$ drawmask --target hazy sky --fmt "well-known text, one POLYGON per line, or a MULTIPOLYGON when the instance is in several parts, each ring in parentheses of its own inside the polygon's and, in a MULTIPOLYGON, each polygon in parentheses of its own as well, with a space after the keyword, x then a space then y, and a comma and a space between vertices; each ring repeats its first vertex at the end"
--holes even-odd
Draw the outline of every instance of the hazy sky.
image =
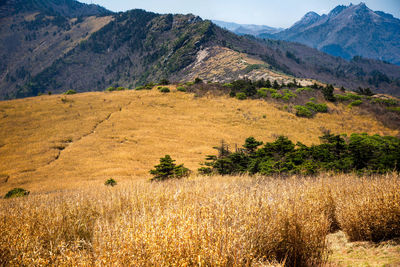
MULTIPOLYGON (((332 0, 232 0, 142 0, 78 0, 85 3, 94 3, 105 7, 113 11, 124 11, 132 9, 139 8, 158 13, 181 13, 185 14, 190 13, 200 16, 205 19, 214 19, 245 24, 259 24, 277 27, 289 27, 297 21, 306 13, 310 11, 314 11, 321 15, 327 13, 337 5, 359 4, 362 1, 332 0)), ((395 17, 400 18, 400 0, 364 0, 368 7, 376 11, 378 10, 393 14, 395 17)))

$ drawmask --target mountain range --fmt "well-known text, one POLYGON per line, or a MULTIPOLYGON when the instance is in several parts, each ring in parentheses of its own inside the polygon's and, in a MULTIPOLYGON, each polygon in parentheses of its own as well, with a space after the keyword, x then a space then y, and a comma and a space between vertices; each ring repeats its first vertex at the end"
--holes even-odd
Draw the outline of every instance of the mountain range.
MULTIPOLYGON (((231 28, 220 22, 216 21, 216 24, 238 34, 250 34, 262 38, 283 40, 301 43, 332 55, 341 57, 345 59, 349 60, 356 56, 381 60, 400 65, 400 20, 389 14, 379 11, 374 11, 368 8, 363 2, 359 4, 346 6, 340 5, 335 8, 328 14, 320 15, 314 12, 307 13, 303 18, 288 29, 276 29, 276 32, 258 32, 251 29, 247 29, 245 25, 239 25, 235 28, 231 28)), ((261 29, 269 26, 257 26, 261 29)))
POLYGON ((247 34, 256 36, 260 36, 263 34, 275 34, 285 29, 282 28, 277 28, 271 27, 264 25, 244 24, 240 24, 231 22, 226 22, 218 20, 212 20, 212 22, 221 27, 226 29, 239 35, 247 35, 247 34))
POLYGON ((140 10, 114 13, 96 5, 86 5, 73 0, 8 0, 0 3, 0 99, 6 99, 30 96, 48 92, 59 93, 71 89, 82 92, 103 90, 110 86, 123 86, 131 88, 166 78, 174 82, 184 82, 199 77, 207 81, 225 82, 241 78, 278 80, 280 82, 287 82, 297 78, 306 85, 316 80, 348 88, 369 87, 377 92, 400 95, 400 67, 382 61, 356 57, 349 61, 335 57, 298 43, 276 40, 264 40, 249 36, 239 36, 219 27, 212 22, 191 14, 187 15, 157 14, 140 10))

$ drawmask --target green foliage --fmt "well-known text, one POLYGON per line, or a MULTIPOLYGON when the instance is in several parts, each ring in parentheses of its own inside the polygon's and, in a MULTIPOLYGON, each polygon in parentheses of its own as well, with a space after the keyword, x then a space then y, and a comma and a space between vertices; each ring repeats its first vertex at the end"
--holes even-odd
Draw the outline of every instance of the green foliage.
POLYGON ((298 96, 291 91, 287 89, 285 89, 283 90, 284 94, 282 98, 283 100, 288 101, 292 98, 296 98, 298 96))
POLYGON ((296 89, 296 93, 308 92, 312 92, 314 90, 311 88, 307 87, 304 87, 296 89))
POLYGON ((66 95, 72 95, 78 93, 74 90, 69 90, 64 93, 66 95))
POLYGON ((372 102, 372 103, 376 103, 381 104, 388 106, 396 106, 400 103, 395 99, 389 99, 379 98, 375 98, 372 102))
POLYGON ((276 93, 279 91, 277 89, 269 88, 262 88, 260 89, 264 89, 271 94, 276 93))
POLYGON ((342 102, 354 100, 361 100, 362 98, 362 96, 355 94, 351 93, 347 93, 343 95, 337 94, 335 94, 335 99, 342 102))
POLYGON ((294 106, 294 107, 296 110, 296 116, 300 117, 311 118, 313 116, 313 112, 311 110, 304 106, 298 105, 294 106))
POLYGON ((194 81, 194 84, 199 84, 203 83, 203 80, 198 77, 196 77, 194 81))
POLYGON ((141 90, 145 89, 145 86, 139 86, 134 89, 135 90, 141 90))
POLYGON ((178 86, 177 89, 177 91, 184 92, 188 91, 187 90, 186 88, 182 86, 178 86))
POLYGON ((190 171, 189 169, 185 168, 183 164, 179 165, 177 165, 173 162, 175 162, 169 155, 165 155, 165 157, 161 158, 160 159, 160 164, 153 166, 156 168, 152 170, 150 170, 150 175, 151 173, 154 177, 150 180, 155 181, 161 181, 166 180, 172 178, 180 178, 185 177, 189 175, 190 171))
POLYGON ((169 93, 170 91, 171 90, 167 87, 162 87, 159 91, 163 93, 169 93))
POLYGON ((245 80, 237 80, 233 82, 232 81, 231 93, 232 91, 235 95, 236 97, 236 93, 243 93, 247 96, 250 97, 256 95, 257 91, 256 87, 251 80, 247 79, 243 79, 245 80))
POLYGON ((280 89, 280 86, 276 80, 272 83, 274 84, 271 86, 275 89, 280 89))
POLYGON ((242 149, 237 149, 235 153, 228 150, 226 145, 217 148, 220 152, 218 156, 207 156, 205 165, 208 167, 202 167, 202 172, 208 175, 215 173, 223 175, 245 173, 254 174, 258 173, 263 175, 284 174, 291 174, 314 175, 321 171, 350 172, 355 171, 359 173, 369 174, 374 173, 385 173, 394 171, 399 172, 400 168, 399 164, 400 160, 400 138, 395 137, 363 134, 353 134, 346 140, 341 136, 328 133, 320 137, 321 144, 317 145, 313 145, 309 147, 300 143, 295 144, 286 137, 282 136, 278 137, 274 142, 266 143, 261 148, 257 148, 263 144, 252 137, 247 138, 242 149))
POLYGON ((376 95, 374 94, 370 88, 362 88, 360 86, 356 92, 361 95, 370 96, 376 95))
POLYGON ((4 198, 6 199, 13 198, 21 197, 29 195, 30 192, 24 189, 20 188, 15 188, 13 189, 8 192, 7 193, 4 198))
POLYGON ((348 105, 350 106, 348 107, 359 106, 364 102, 361 100, 356 100, 352 102, 348 105))
POLYGON ((248 65, 245 69, 245 72, 248 73, 254 70, 257 70, 262 68, 266 68, 269 66, 265 64, 252 64, 248 65))
POLYGON ((267 88, 261 88, 257 90, 257 96, 261 98, 265 98, 269 95, 267 93, 269 92, 265 89, 267 88))
POLYGON ((106 186, 111 186, 112 187, 118 184, 117 183, 114 179, 113 179, 112 178, 108 179, 105 183, 106 186))
POLYGON ((231 88, 233 86, 232 83, 225 83, 221 86, 228 88, 231 88))
POLYGON ((122 87, 111 87, 113 86, 109 87, 105 90, 106 92, 121 91, 126 90, 126 88, 122 87))
POLYGON ((169 80, 168 80, 164 78, 165 79, 161 79, 159 83, 159 85, 169 85, 170 84, 169 80))
POLYGON ((319 104, 312 102, 307 102, 306 105, 307 108, 310 109, 315 112, 326 113, 328 112, 328 108, 326 104, 322 103, 324 104, 319 104))
POLYGON ((326 85, 328 86, 322 88, 322 92, 325 99, 326 100, 332 102, 334 102, 336 100, 334 94, 334 88, 333 86, 329 84, 330 85, 326 85))
POLYGON ((275 99, 279 99, 283 98, 283 95, 279 93, 275 92, 277 93, 273 93, 272 92, 271 97, 275 99))
POLYGON ((246 94, 242 92, 238 92, 237 94, 236 92, 236 98, 240 100, 245 100, 247 98, 246 94))
POLYGON ((264 143, 261 141, 257 141, 254 137, 250 137, 245 140, 245 144, 243 146, 246 150, 247 153, 251 155, 255 153, 256 149, 261 145, 264 143))
POLYGON ((396 113, 400 114, 400 106, 398 107, 388 107, 388 111, 389 110, 396 113))

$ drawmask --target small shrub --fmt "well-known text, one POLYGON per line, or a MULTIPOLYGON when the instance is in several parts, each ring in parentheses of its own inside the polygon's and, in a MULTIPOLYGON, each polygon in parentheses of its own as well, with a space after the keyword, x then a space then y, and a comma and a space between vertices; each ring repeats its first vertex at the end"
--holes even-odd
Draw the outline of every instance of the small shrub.
POLYGON ((111 92, 116 90, 116 88, 111 86, 112 87, 108 87, 105 91, 107 92, 111 92))
POLYGON ((185 87, 181 86, 179 86, 178 88, 177 86, 177 91, 183 92, 187 92, 187 89, 185 87))
POLYGON ((258 89, 257 92, 257 96, 261 98, 266 98, 267 96, 267 92, 269 92, 265 89, 267 88, 260 88, 262 89, 258 89))
POLYGON ((118 184, 117 183, 114 179, 113 179, 112 178, 108 179, 105 183, 106 186, 111 186, 112 187, 118 184))
POLYGON ((315 102, 316 102, 316 98, 315 97, 311 97, 310 100, 310 101, 315 102))
POLYGON ((156 85, 152 82, 148 83, 144 86, 144 89, 150 90, 156 85))
POLYGON ((241 92, 237 93, 236 94, 236 98, 240 100, 245 100, 247 97, 245 93, 241 92))
POLYGON ((279 91, 277 89, 269 88, 260 88, 263 89, 270 93, 271 94, 276 93, 279 91))
POLYGON ((223 87, 229 88, 232 88, 233 87, 232 83, 225 83, 224 82, 223 87))
POLYGON ((188 86, 193 86, 194 84, 194 82, 186 82, 185 85, 188 86))
POLYGON ((296 98, 297 96, 297 95, 287 89, 286 89, 282 91, 284 92, 284 94, 282 98, 283 100, 288 101, 292 98, 296 98))
POLYGON ((313 110, 315 112, 326 113, 328 112, 328 108, 326 104, 319 104, 312 102, 307 102, 306 105, 307 108, 313 110))
POLYGON ((5 197, 5 199, 21 197, 29 195, 30 192, 24 189, 20 188, 15 188, 11 190, 5 195, 4 199, 5 197))
POLYGON ((169 80, 165 79, 161 79, 159 83, 159 85, 169 85, 170 84, 169 80))
POLYGON ((141 90, 145 89, 145 86, 139 86, 134 89, 135 90, 141 90))
POLYGON ((296 89, 296 93, 309 92, 313 91, 313 89, 308 87, 302 87, 304 88, 300 88, 296 89))
POLYGON ((362 98, 362 96, 355 94, 351 93, 347 93, 343 95, 337 94, 335 94, 335 99, 341 102, 343 102, 353 100, 361 100, 362 98))
POLYGON ((296 116, 301 117, 311 118, 313 115, 312 111, 307 108, 307 107, 299 105, 297 105, 294 107, 296 110, 296 116))
POLYGON ((361 100, 356 100, 354 101, 348 105, 350 106, 348 107, 359 106, 364 102, 361 100))
POLYGON ((197 84, 203 83, 203 80, 197 77, 196 79, 195 77, 194 83, 197 84))
POLYGON ((336 100, 334 94, 334 87, 331 85, 327 85, 327 86, 322 88, 322 92, 325 99, 326 100, 332 102, 334 102, 336 100))
POLYGON ((388 107, 387 109, 393 112, 400 114, 400 107, 388 107))
POLYGON ((381 98, 377 98, 372 101, 374 103, 376 103, 383 104, 387 106, 395 106, 399 104, 397 100, 393 99, 385 99, 381 98))
POLYGON ((160 90, 160 92, 165 93, 169 93, 170 91, 171 90, 167 87, 162 87, 160 90))
POLYGON ((64 93, 66 95, 72 95, 78 93, 74 90, 69 90, 64 93))
POLYGON ((272 93, 271 96, 272 98, 277 99, 282 99, 283 97, 283 95, 279 93, 272 93))

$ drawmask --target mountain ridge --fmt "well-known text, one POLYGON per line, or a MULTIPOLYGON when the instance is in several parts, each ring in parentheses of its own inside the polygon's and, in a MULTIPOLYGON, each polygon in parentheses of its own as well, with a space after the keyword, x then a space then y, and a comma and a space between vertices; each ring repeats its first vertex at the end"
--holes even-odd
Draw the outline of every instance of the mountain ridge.
MULTIPOLYGON (((242 33, 238 30, 241 24, 236 24, 235 27, 226 27, 223 21, 216 21, 216 24, 229 30, 237 34, 249 34, 260 38, 267 39, 283 40, 301 43, 332 55, 341 57, 347 60, 351 60, 355 56, 361 56, 367 58, 376 59, 389 62, 393 64, 400 65, 400 27, 400 19, 382 11, 374 11, 368 8, 364 2, 357 5, 338 5, 327 14, 320 15, 313 11, 308 12, 298 21, 288 28, 279 30, 278 32, 269 31, 259 32, 248 30, 242 33)), ((259 25, 260 28, 269 26, 259 25)))
POLYGON ((69 18, 61 16, 49 16, 33 10, 4 18, 0 30, 0 48, 2 60, 0 66, 0 97, 4 99, 30 96, 50 92, 62 92, 72 89, 79 91, 99 91, 111 86, 123 86, 131 88, 166 78, 176 82, 184 82, 197 76, 208 81, 226 81, 247 77, 253 79, 264 78, 286 83, 296 78, 313 79, 353 89, 360 87, 370 87, 378 92, 385 92, 398 95, 400 87, 400 67, 377 61, 360 58, 356 58, 350 62, 333 57, 306 46, 290 42, 269 40, 265 41, 247 36, 238 36, 194 15, 179 15, 166 14, 162 15, 141 10, 134 10, 103 16, 103 15, 75 18, 69 18), (228 56, 223 66, 210 70, 217 62, 211 58, 223 58, 222 54, 228 56))

